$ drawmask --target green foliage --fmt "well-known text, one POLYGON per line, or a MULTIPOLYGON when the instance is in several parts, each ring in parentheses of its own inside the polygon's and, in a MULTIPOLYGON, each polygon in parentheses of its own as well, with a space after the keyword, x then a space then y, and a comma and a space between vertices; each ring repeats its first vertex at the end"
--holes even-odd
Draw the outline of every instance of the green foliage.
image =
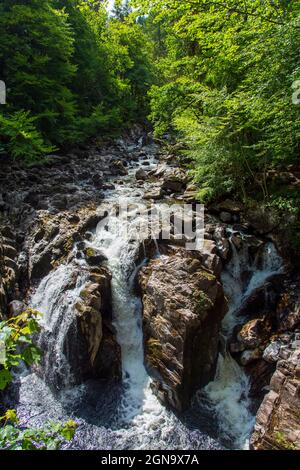
POLYGON ((21 428, 15 410, 8 410, 0 420, 5 424, 0 429, 0 448, 7 450, 55 450, 59 449, 65 440, 69 441, 73 438, 76 428, 76 423, 73 421, 69 421, 63 424, 51 423, 41 429, 21 428))
POLYGON ((150 87, 154 80, 152 68, 152 51, 151 42, 148 37, 144 34, 142 26, 136 22, 134 15, 122 21, 114 19, 110 21, 107 33, 108 59, 109 68, 113 73, 113 78, 114 88, 116 92, 115 101, 115 105, 119 104, 123 116, 123 120, 130 123, 145 120, 146 116, 149 111, 147 94, 150 87))
POLYGON ((147 113, 147 92, 152 80, 150 63, 151 53, 150 43, 129 7, 120 7, 120 14, 112 18, 108 17, 105 2, 76 0, 3 0, 0 5, 0 79, 5 81, 7 88, 7 105, 1 107, 0 120, 0 152, 10 153, 14 158, 22 158, 28 163, 38 162, 54 148, 83 141, 96 134, 111 135, 133 122, 144 119, 147 113))
MULTIPOLYGON (((68 23, 66 13, 61 10, 53 9, 51 1, 38 1, 4 0, 0 6, 0 66, 2 78, 5 82, 8 90, 7 104, 4 111, 9 114, 21 111, 34 117, 37 130, 42 133, 46 140, 59 144, 67 138, 70 124, 76 119, 76 107, 75 98, 69 87, 76 72, 76 66, 72 62, 74 47, 73 33, 68 23)), ((24 156, 26 156, 26 148, 24 148, 24 156)))
POLYGON ((27 164, 33 163, 43 156, 43 155, 55 150, 55 147, 45 143, 41 134, 35 126, 35 118, 30 117, 29 113, 24 111, 18 111, 11 114, 8 118, 1 114, 0 115, 0 126, 1 132, 0 139, 0 150, 4 151, 6 150, 15 158, 23 157, 27 164))
POLYGON ((0 390, 4 390, 10 382, 12 378, 11 373, 12 368, 19 365, 22 360, 27 364, 30 365, 36 362, 40 359, 40 350, 32 343, 31 336, 39 331, 38 319, 40 314, 32 309, 29 309, 18 316, 5 321, 0 322, 0 336, 1 350, 4 350, 4 357, 1 358, 0 363, 0 390))
MULTIPOLYGON (((12 379, 11 370, 23 361, 28 365, 38 362, 41 356, 41 351, 32 343, 32 335, 40 331, 38 320, 40 316, 39 312, 31 309, 28 309, 18 316, 5 321, 0 322, 0 390, 4 390, 8 386, 12 379)), ((20 425, 17 415, 15 410, 7 410, 4 415, 0 418, 0 448, 8 450, 52 450, 59 449, 65 440, 69 441, 73 438, 76 428, 76 424, 73 420, 62 424, 58 423, 50 423, 40 429, 26 428, 20 425)))
POLYGON ((151 107, 150 116, 154 124, 156 134, 162 134, 169 129, 175 130, 186 143, 188 149, 184 154, 192 161, 191 170, 199 186, 199 195, 202 200, 209 201, 233 192, 244 199, 258 193, 266 200, 270 195, 267 178, 267 171, 275 168, 280 170, 298 159, 300 129, 299 106, 292 104, 293 82, 300 78, 299 53, 300 28, 299 24, 300 6, 299 0, 292 2, 281 0, 248 0, 241 2, 230 0, 223 2, 211 0, 137 0, 133 3, 142 13, 147 15, 148 29, 153 37, 160 38, 160 46, 156 51, 157 68, 160 73, 160 83, 150 91, 151 107))
POLYGON ((276 432, 275 436, 275 440, 279 446, 279 447, 284 449, 285 450, 297 450, 296 446, 285 437, 284 433, 280 432, 276 432))

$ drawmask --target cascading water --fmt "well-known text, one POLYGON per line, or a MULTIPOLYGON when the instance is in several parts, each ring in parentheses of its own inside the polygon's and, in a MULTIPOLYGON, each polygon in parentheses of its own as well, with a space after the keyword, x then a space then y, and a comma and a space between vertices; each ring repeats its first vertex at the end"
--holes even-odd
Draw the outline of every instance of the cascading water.
MULTIPOLYGON (((40 341, 44 353, 43 370, 46 382, 35 374, 27 371, 20 376, 17 411, 22 423, 39 426, 50 420, 67 420, 71 418, 77 420, 78 428, 73 441, 68 448, 77 449, 183 449, 218 449, 222 447, 217 440, 208 436, 202 429, 213 433, 217 416, 221 438, 227 433, 230 442, 235 441, 235 447, 243 448, 253 424, 253 417, 249 411, 249 402, 248 398, 249 382, 243 371, 228 353, 220 356, 215 380, 206 387, 205 401, 210 403, 209 412, 203 405, 203 396, 192 409, 189 416, 178 417, 161 405, 151 390, 151 381, 143 364, 143 342, 140 298, 135 295, 133 287, 135 275, 143 262, 140 252, 140 244, 133 235, 144 214, 132 218, 128 234, 123 231, 128 229, 121 215, 111 212, 104 222, 98 225, 92 239, 86 244, 103 252, 107 259, 107 265, 112 274, 112 293, 113 319, 122 353, 123 380, 121 385, 91 381, 79 386, 73 385, 76 380, 76 326, 73 309, 76 300, 86 281, 84 261, 75 259, 69 264, 60 266, 42 281, 32 299, 32 306, 44 313, 42 322, 43 330, 40 341), (52 383, 52 388, 61 389, 54 396, 45 383, 52 383), (210 425, 201 426, 205 419, 210 425)), ((248 257, 248 249, 238 252, 232 243, 232 259, 222 277, 225 289, 230 302, 229 311, 224 321, 224 337, 228 336, 239 320, 237 316, 238 309, 249 294, 274 272, 278 272, 281 265, 272 244, 265 245, 266 252, 252 262, 248 257), (246 285, 241 283, 243 267, 246 263, 252 271, 246 285)), ((139 163, 134 167, 130 167, 128 179, 122 178, 122 184, 116 184, 116 189, 107 191, 111 209, 118 199, 127 199, 130 204, 138 203, 143 198, 143 190, 135 185, 134 171, 143 165, 139 163)), ((155 159, 152 155, 147 161, 147 170, 155 167, 155 159)))
MULTIPOLYGON (((144 366, 143 357, 143 342, 140 299, 135 296, 133 286, 135 274, 142 263, 139 242, 130 237, 145 214, 133 219, 128 237, 124 232, 126 228, 121 214, 117 215, 112 212, 103 223, 99 224, 92 239, 86 245, 103 251, 107 258, 107 265, 112 274, 112 291, 113 319, 122 353, 123 382, 121 386, 112 383, 105 384, 92 381, 79 386, 72 386, 72 374, 68 367, 68 360, 70 356, 66 350, 66 332, 73 323, 74 317, 72 309, 85 281, 84 266, 81 264, 78 275, 74 261, 69 265, 62 265, 43 280, 32 299, 33 306, 43 312, 43 325, 45 332, 42 337, 43 348, 46 352, 44 370, 51 379, 51 368, 65 377, 65 382, 58 384, 70 386, 53 395, 43 380, 34 373, 25 373, 20 378, 19 395, 17 409, 21 422, 32 425, 40 425, 50 420, 65 420, 72 418, 78 422, 78 428, 70 448, 79 449, 210 449, 222 448, 219 443, 200 430, 183 423, 178 417, 161 405, 151 390, 151 381, 144 366)), ((128 180, 117 186, 115 190, 106 192, 112 206, 118 199, 127 199, 131 204, 142 200, 143 191, 134 187, 134 176, 136 168, 143 166, 139 164, 130 170, 128 180)), ((148 170, 154 163, 152 156, 147 163, 148 170)))
POLYGON ((87 277, 84 269, 80 269, 74 264, 68 265, 62 264, 43 279, 31 300, 31 306, 43 314, 41 321, 42 332, 39 339, 39 345, 43 352, 43 375, 46 380, 54 389, 58 389, 66 387, 76 382, 76 367, 71 368, 71 363, 74 364, 76 353, 72 355, 72 350, 71 343, 76 344, 77 328, 74 312, 74 305, 85 282, 87 277))
MULTIPOLYGON (((232 357, 225 347, 224 352, 219 354, 218 364, 214 381, 208 384, 205 389, 205 395, 208 399, 210 408, 216 413, 221 436, 226 440, 233 443, 234 448, 247 449, 249 445, 249 437, 256 419, 251 412, 251 401, 249 397, 250 387, 250 380, 243 369, 232 357)), ((265 243, 252 262, 249 253, 249 246, 247 242, 247 237, 244 237, 242 248, 239 252, 231 239, 232 256, 231 260, 222 274, 222 281, 229 305, 228 311, 223 321, 222 328, 224 343, 229 338, 235 326, 244 322, 244 318, 239 314, 239 310, 247 298, 259 287, 263 286, 267 279, 282 271, 282 261, 272 243, 265 243), (243 279, 246 270, 248 275, 243 279)))
MULTIPOLYGON (((122 398, 120 413, 126 421, 134 419, 140 413, 145 401, 150 381, 143 363, 143 338, 141 326, 141 304, 139 299, 134 295, 131 275, 135 268, 135 259, 139 250, 139 242, 134 240, 129 243, 130 237, 126 223, 121 216, 111 215, 106 224, 100 223, 96 231, 95 237, 90 246, 101 250, 107 257, 107 265, 112 275, 112 296, 114 317, 113 318, 117 333, 117 340, 121 347, 122 355, 123 381, 125 392, 122 398)), ((135 233, 135 223, 132 223, 131 231, 135 233)))

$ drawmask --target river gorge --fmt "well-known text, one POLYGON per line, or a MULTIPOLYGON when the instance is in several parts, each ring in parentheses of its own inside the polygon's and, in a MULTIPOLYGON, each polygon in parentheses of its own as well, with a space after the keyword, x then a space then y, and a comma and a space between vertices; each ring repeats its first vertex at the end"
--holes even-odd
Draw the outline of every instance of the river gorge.
POLYGON ((299 279, 292 276, 272 229, 261 230, 259 223, 248 219, 239 203, 228 200, 205 210, 203 246, 198 250, 185 250, 186 239, 175 238, 174 227, 169 240, 147 238, 142 241, 134 236, 143 219, 148 219, 148 208, 172 203, 196 205, 196 191, 186 171, 179 165, 173 145, 163 146, 153 141, 152 136, 137 128, 123 138, 109 143, 95 142, 77 149, 70 155, 54 155, 47 168, 27 169, 16 167, 14 181, 1 179, 7 185, 1 199, 3 217, 1 247, 4 268, 1 279, 1 307, 13 315, 28 306, 41 312, 41 332, 35 339, 43 353, 41 363, 29 370, 25 366, 17 370, 5 400, 16 409, 22 425, 40 426, 50 421, 76 420, 77 428, 74 439, 63 447, 67 449, 171 449, 183 450, 271 448, 283 446, 275 437, 284 424, 280 407, 289 407, 291 442, 299 444, 300 434, 293 426, 299 401, 299 362, 300 348, 299 279), (130 224, 116 208, 120 201, 126 201, 132 209, 130 224), (142 202, 147 209, 143 212, 133 210, 142 202), (275 416, 278 429, 271 428, 275 416))

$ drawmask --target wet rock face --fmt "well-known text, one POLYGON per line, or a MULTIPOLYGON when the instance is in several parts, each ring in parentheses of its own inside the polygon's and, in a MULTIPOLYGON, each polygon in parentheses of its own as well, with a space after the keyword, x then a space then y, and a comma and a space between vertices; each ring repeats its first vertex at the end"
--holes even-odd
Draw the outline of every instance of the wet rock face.
POLYGON ((282 359, 278 361, 276 371, 272 377, 270 385, 270 391, 265 397, 257 413, 255 428, 251 438, 251 448, 255 450, 300 450, 300 434, 299 421, 300 399, 300 340, 298 345, 292 343, 288 349, 286 359, 282 359))
MULTIPOLYGON (((75 242, 82 240, 87 229, 91 227, 95 227, 104 215, 98 214, 94 204, 85 208, 79 209, 76 213, 70 212, 62 212, 57 215, 51 215, 46 211, 39 211, 38 216, 33 227, 32 233, 28 237, 26 243, 26 247, 29 253, 29 266, 28 270, 29 278, 33 282, 39 280, 46 275, 55 267, 66 259, 70 254, 75 242)), ((100 265, 104 258, 97 253, 87 250, 86 259, 90 265, 100 265)))
MULTIPOLYGON (((68 301, 68 295, 76 284, 63 286, 56 310, 60 319, 41 333, 39 340, 44 353, 39 371, 56 390, 73 383, 73 376, 76 383, 88 378, 119 379, 121 375, 121 353, 112 324, 110 274, 101 266, 104 260, 102 253, 90 249, 84 241, 90 239, 89 230, 94 230, 99 222, 105 215, 100 206, 104 195, 103 190, 115 189, 110 179, 114 176, 127 176, 128 161, 137 160, 141 149, 137 141, 143 131, 139 128, 135 134, 126 136, 117 142, 105 144, 94 141, 87 146, 81 145, 66 155, 49 155, 49 164, 42 167, 30 168, 23 167, 21 162, 7 162, 0 167, 0 180, 6 192, 0 196, 1 219, 10 221, 13 230, 3 225, 0 232, 0 316, 16 315, 26 304, 30 290, 40 286, 43 278, 54 273, 62 265, 73 267, 75 280, 85 271, 89 271, 89 280, 74 308, 68 301), (83 244, 81 249, 75 249, 75 244, 83 244), (62 356, 56 357, 58 345, 62 356), (53 356, 57 359, 53 368, 53 356), (23 291, 19 292, 18 281, 23 291), (75 266, 81 266, 77 272, 75 266), (74 259, 76 255, 80 260, 74 259)), ((154 149, 149 144, 149 154, 154 149)))
POLYGON ((4 317, 7 312, 8 303, 13 300, 17 300, 19 291, 17 282, 18 282, 20 271, 18 264, 18 255, 16 247, 17 246, 15 234, 9 226, 4 226, 0 232, 0 319, 4 317))
POLYGON ((111 323, 111 276, 109 272, 106 268, 92 268, 90 271, 90 280, 81 292, 80 297, 75 306, 79 329, 79 331, 83 338, 84 349, 83 356, 87 358, 83 373, 85 378, 93 377, 100 378, 119 379, 121 376, 121 351, 116 339, 115 331, 111 323))
POLYGON ((276 313, 276 317, 279 331, 282 332, 292 330, 300 326, 300 277, 291 282, 288 280, 286 280, 284 289, 281 295, 277 306, 276 313))
POLYGON ((153 387, 158 397, 165 403, 178 410, 182 410, 188 406, 193 393, 197 388, 205 385, 214 377, 218 348, 220 325, 226 309, 223 288, 214 275, 208 272, 196 257, 184 257, 183 252, 168 257, 164 256, 157 260, 151 261, 149 265, 141 271, 139 280, 142 293, 145 352, 146 363, 154 379, 153 387))

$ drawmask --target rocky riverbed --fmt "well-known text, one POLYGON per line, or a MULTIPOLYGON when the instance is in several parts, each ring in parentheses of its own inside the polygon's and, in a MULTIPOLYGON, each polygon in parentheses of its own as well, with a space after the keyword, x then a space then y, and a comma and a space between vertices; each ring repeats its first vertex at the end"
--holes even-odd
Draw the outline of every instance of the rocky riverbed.
POLYGON ((204 245, 200 250, 186 251, 185 241, 172 235, 169 241, 148 239, 128 244, 120 229, 123 220, 119 214, 109 215, 118 198, 128 198, 134 203, 142 201, 147 205, 165 203, 196 203, 196 189, 179 164, 175 152, 167 151, 153 142, 151 137, 137 128, 123 138, 106 144, 96 140, 67 154, 50 156, 47 166, 27 168, 5 161, 0 171, 1 236, 0 241, 0 305, 2 318, 15 315, 29 305, 43 311, 42 332, 38 341, 44 352, 43 360, 34 373, 24 372, 16 378, 10 398, 24 421, 39 425, 46 419, 72 416, 78 419, 79 429, 71 448, 191 448, 244 447, 249 439, 253 449, 295 449, 300 447, 299 391, 300 387, 300 283, 278 241, 276 250, 277 233, 275 225, 262 224, 260 216, 248 215, 240 204, 230 200, 223 201, 205 211, 204 245), (40 391, 40 399, 31 392, 35 388, 40 391), (255 414, 256 423, 250 440, 255 414))

